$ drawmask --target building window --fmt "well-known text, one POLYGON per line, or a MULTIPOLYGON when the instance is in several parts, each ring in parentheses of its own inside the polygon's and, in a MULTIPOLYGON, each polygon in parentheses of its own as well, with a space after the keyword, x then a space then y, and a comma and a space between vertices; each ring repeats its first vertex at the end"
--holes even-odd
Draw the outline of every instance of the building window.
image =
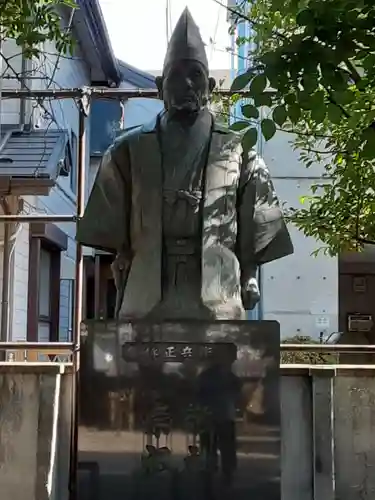
POLYGON ((73 338, 74 305, 75 281, 74 279, 60 279, 60 311, 59 334, 59 342, 71 342, 73 338))
POLYGON ((51 305, 52 301, 51 294, 51 279, 53 272, 52 264, 54 257, 52 253, 48 249, 41 246, 40 251, 39 282, 38 307, 38 340, 44 342, 49 341, 51 337, 52 325, 52 314, 51 316, 52 309, 51 305))
POLYGON ((35 223, 30 225, 29 271, 28 298, 27 340, 34 342, 38 341, 42 342, 55 341, 59 340, 60 294, 61 252, 67 249, 67 237, 65 233, 52 224, 35 223))

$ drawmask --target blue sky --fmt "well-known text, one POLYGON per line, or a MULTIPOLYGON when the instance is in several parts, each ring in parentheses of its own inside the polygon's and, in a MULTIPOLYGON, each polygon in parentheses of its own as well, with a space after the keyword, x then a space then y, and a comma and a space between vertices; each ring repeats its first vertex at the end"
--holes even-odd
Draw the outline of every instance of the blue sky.
MULTIPOLYGON (((168 0, 100 0, 101 5, 116 56, 126 62, 143 70, 158 70, 162 68, 163 60, 166 49, 167 40, 166 17, 166 5, 168 0)), ((227 13, 225 9, 212 0, 169 0, 170 10, 171 28, 173 28, 185 6, 188 6, 201 31, 202 37, 207 46, 207 53, 211 69, 225 69, 230 68, 230 56, 225 50, 229 45, 228 24, 226 20, 227 13), (210 38, 214 40, 214 44, 210 43, 210 38)))

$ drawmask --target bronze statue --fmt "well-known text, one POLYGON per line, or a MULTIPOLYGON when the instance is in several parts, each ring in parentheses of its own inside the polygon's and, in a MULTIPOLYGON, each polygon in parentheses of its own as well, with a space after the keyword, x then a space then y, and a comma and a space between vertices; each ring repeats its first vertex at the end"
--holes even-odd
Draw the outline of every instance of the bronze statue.
POLYGON ((259 300, 259 291, 256 276, 258 266, 293 253, 293 248, 273 186, 270 174, 262 159, 253 151, 244 151, 241 145, 242 135, 217 124, 207 106, 215 81, 209 77, 206 52, 197 26, 187 8, 181 16, 171 38, 164 63, 163 76, 157 79, 160 95, 165 104, 165 111, 150 124, 124 131, 103 157, 84 215, 78 226, 77 240, 84 245, 107 251, 116 255, 113 268, 118 294, 117 318, 122 319, 153 318, 158 319, 244 319, 246 309, 252 309, 259 300))

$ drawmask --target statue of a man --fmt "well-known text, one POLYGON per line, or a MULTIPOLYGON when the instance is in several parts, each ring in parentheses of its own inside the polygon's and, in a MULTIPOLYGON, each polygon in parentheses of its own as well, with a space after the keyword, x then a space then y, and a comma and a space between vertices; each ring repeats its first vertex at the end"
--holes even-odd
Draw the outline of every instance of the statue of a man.
POLYGON ((207 107, 215 82, 208 74, 208 63, 202 38, 190 13, 187 8, 182 14, 171 37, 164 63, 163 75, 156 81, 166 109, 152 123, 124 131, 103 157, 84 215, 78 226, 77 240, 84 245, 108 251, 116 255, 113 266, 118 295, 117 318, 122 319, 153 318, 157 320, 171 319, 244 319, 246 309, 252 309, 260 298, 256 277, 258 266, 293 253, 293 248, 272 183, 269 172, 261 158, 253 151, 244 151, 241 145, 242 135, 218 125, 207 107))

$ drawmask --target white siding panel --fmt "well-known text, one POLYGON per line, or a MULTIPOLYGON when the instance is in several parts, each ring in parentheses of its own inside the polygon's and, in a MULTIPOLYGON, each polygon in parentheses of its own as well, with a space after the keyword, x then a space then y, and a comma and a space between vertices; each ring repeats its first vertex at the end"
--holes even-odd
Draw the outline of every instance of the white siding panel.
MULTIPOLYGON (((44 88, 47 84, 51 88, 75 88, 90 85, 90 78, 89 69, 78 48, 73 57, 57 57, 55 47, 51 44, 45 44, 45 62, 34 75, 41 77, 27 82, 28 86, 32 88, 44 88)), ((10 319, 13 317, 10 330, 13 340, 25 340, 27 323, 28 268, 29 256, 29 230, 27 224, 23 224, 22 228, 17 237, 13 258, 14 262, 13 271, 13 289, 10 319)), ((78 139, 78 111, 77 104, 71 99, 49 101, 44 102, 44 110, 34 106, 31 119, 33 123, 41 128, 62 128, 74 133, 78 139)), ((56 186, 48 196, 38 197, 25 197, 27 213, 75 214, 76 208, 76 197, 71 188, 70 178, 60 178, 56 186)), ((62 256, 61 278, 74 279, 75 249, 75 224, 60 224, 59 226, 68 236, 68 249, 62 256)), ((2 123, 19 123, 19 100, 8 100, 1 103, 1 117, 2 123)), ((66 285, 61 287, 61 317, 60 334, 63 338, 67 336, 69 316, 67 301, 67 292, 66 285)), ((7 58, 19 53, 19 48, 12 42, 8 42, 2 47, 7 58)), ((9 87, 13 88, 17 87, 15 80, 3 80, 3 88, 9 87)), ((21 72, 21 57, 14 57, 13 61, 16 71, 21 72)), ((2 275, 2 247, 0 247, 0 279, 2 275)), ((88 179, 89 157, 84 168, 88 179)), ((87 139, 87 151, 88 153, 89 124, 88 122, 87 139)), ((40 330, 40 336, 45 338, 45 331, 40 330)), ((2 228, 0 228, 0 238, 2 239, 2 228)), ((27 108, 31 113, 32 105, 27 108)))

